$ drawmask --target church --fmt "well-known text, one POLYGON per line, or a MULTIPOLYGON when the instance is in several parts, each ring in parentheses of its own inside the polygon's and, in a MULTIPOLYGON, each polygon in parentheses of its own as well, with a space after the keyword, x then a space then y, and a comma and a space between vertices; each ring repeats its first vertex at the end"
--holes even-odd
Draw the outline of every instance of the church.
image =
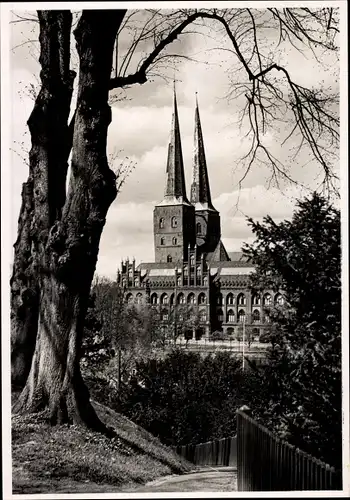
POLYGON ((180 324, 185 310, 190 311, 192 317, 196 317, 195 325, 188 334, 198 339, 204 336, 209 339, 214 332, 221 332, 223 337, 235 339, 244 326, 256 340, 260 338, 269 321, 268 308, 274 303, 283 301, 282 295, 267 291, 262 294, 253 294, 249 288, 249 274, 255 270, 253 266, 241 252, 227 252, 221 238, 221 228, 220 215, 212 203, 203 137, 198 104, 196 99, 194 138, 194 148, 190 194, 190 199, 187 197, 176 94, 174 89, 174 106, 166 169, 164 198, 154 207, 153 224, 155 258, 153 262, 136 265, 135 261, 123 260, 117 274, 117 282, 123 287, 127 304, 148 304, 158 311, 161 324, 165 327, 171 321, 180 324))

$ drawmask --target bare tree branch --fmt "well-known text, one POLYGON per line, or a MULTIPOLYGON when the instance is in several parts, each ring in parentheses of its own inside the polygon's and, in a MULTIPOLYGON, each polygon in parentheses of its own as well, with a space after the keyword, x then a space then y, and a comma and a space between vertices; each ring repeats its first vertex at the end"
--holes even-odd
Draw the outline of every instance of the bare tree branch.
MULTIPOLYGON (((293 80, 287 66, 279 61, 278 55, 268 48, 270 41, 266 41, 270 33, 274 33, 277 45, 286 44, 303 53, 305 48, 311 50, 317 61, 321 51, 337 53, 336 36, 339 31, 337 8, 270 8, 262 10, 248 8, 238 9, 184 9, 170 10, 148 9, 128 11, 118 32, 116 41, 114 77, 110 78, 110 89, 126 89, 136 83, 143 84, 150 78, 159 77, 168 82, 170 78, 168 61, 198 60, 177 50, 169 52, 168 47, 181 35, 188 35, 194 32, 216 40, 229 40, 232 45, 219 47, 224 53, 235 56, 230 74, 232 86, 226 97, 231 100, 244 95, 248 98, 240 113, 240 124, 248 123, 249 151, 243 158, 247 161, 248 170, 243 173, 242 181, 257 161, 270 163, 273 178, 282 177, 292 181, 286 167, 280 164, 264 142, 267 134, 271 134, 281 123, 287 132, 281 140, 281 146, 288 147, 294 137, 300 142, 292 148, 294 157, 307 147, 323 169, 325 185, 337 180, 333 171, 334 151, 339 143, 339 118, 337 114, 338 96, 325 88, 305 88, 293 80), (134 71, 126 74, 132 66, 134 71)), ((113 100, 124 100, 124 96, 119 96, 113 100)))

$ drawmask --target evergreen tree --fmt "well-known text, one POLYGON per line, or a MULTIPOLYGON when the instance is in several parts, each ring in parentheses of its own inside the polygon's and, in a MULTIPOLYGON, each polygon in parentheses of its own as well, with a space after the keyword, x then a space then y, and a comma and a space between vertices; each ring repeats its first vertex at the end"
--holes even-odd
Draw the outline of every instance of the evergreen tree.
POLYGON ((259 383, 259 391, 254 392, 254 383, 250 382, 253 398, 252 409, 255 416, 294 445, 335 466, 340 467, 342 451, 341 440, 341 317, 340 212, 315 192, 311 198, 299 201, 292 219, 276 224, 269 215, 260 223, 248 219, 257 240, 251 245, 245 245, 244 252, 256 263, 257 271, 253 277, 253 288, 260 290, 264 289, 284 290, 285 305, 273 307, 270 313, 272 347, 269 354, 268 364, 264 370, 256 373, 259 383))

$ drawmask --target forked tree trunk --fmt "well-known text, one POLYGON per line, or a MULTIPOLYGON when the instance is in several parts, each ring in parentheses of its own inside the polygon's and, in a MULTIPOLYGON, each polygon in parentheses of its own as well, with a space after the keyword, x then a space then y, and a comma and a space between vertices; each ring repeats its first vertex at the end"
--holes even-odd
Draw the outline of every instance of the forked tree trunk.
POLYGON ((52 423, 72 422, 103 430, 103 426, 96 415, 89 401, 89 395, 81 376, 79 364, 83 328, 91 283, 96 265, 100 238, 108 209, 116 195, 115 174, 109 169, 106 153, 107 132, 111 119, 111 111, 108 105, 108 92, 112 63, 114 41, 125 11, 83 11, 75 33, 80 61, 79 84, 74 130, 71 177, 67 197, 60 220, 55 223, 50 232, 42 264, 44 271, 41 278, 41 293, 38 335, 31 370, 25 387, 13 411, 34 411, 48 407, 52 423))
POLYGON ((34 206, 33 197, 33 181, 30 175, 27 181, 22 187, 22 204, 18 222, 18 235, 14 247, 14 258, 13 271, 10 284, 11 286, 11 373, 12 385, 16 387, 23 387, 26 381, 30 369, 33 352, 34 352, 38 320, 39 292, 37 282, 34 278, 32 270, 32 255, 31 248, 32 240, 31 235, 34 206))
POLYGON ((54 221, 60 216, 65 199, 65 185, 69 147, 68 119, 75 74, 69 70, 70 58, 70 34, 72 18, 70 11, 39 11, 41 53, 40 57, 42 86, 28 122, 31 134, 32 146, 29 158, 29 177, 22 190, 22 204, 18 225, 18 237, 15 244, 13 273, 11 279, 11 377, 13 386, 23 387, 30 370, 37 332, 39 309, 39 279, 41 255, 45 246, 49 230, 54 221))

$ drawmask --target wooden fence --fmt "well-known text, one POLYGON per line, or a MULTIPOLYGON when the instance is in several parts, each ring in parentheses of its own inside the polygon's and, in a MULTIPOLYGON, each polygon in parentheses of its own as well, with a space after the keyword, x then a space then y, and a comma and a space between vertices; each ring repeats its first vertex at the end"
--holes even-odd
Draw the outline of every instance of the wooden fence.
POLYGON ((186 445, 174 447, 174 451, 196 465, 211 466, 227 466, 236 467, 237 461, 237 441, 235 436, 222 439, 194 445, 186 445))
POLYGON ((312 491, 321 490, 342 490, 341 474, 328 465, 299 450, 275 436, 271 432, 254 420, 240 409, 237 413, 237 469, 238 491, 301 491, 308 490, 312 491))

